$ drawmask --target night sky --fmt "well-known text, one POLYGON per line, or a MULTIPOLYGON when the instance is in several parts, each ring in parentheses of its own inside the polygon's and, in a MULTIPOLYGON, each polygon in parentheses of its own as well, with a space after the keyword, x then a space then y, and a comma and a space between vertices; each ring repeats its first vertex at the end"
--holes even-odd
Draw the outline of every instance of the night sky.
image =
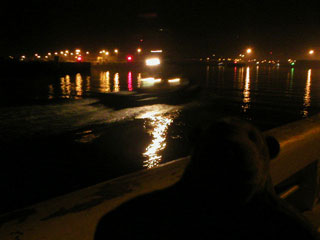
POLYGON ((138 46, 147 47, 161 47, 173 53, 178 53, 187 56, 212 54, 225 55, 236 55, 248 46, 254 47, 256 54, 265 55, 271 52, 276 56, 302 56, 309 48, 320 49, 320 9, 310 1, 182 1, 67 1, 54 0, 56 1, 12 1, 1 6, 1 56, 68 49, 81 48, 93 51, 98 51, 103 48, 111 48, 115 47, 128 51, 138 46))

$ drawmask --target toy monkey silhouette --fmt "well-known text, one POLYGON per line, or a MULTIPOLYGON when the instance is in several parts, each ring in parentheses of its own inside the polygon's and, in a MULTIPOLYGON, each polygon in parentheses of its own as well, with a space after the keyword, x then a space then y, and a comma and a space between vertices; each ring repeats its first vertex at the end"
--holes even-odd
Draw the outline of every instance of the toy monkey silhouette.
POLYGON ((232 118, 226 118, 213 123, 208 127, 196 133, 194 139, 195 144, 191 160, 179 182, 168 188, 143 195, 129 201, 102 217, 96 229, 95 240, 111 238, 138 239, 180 239, 192 237, 199 239, 237 239, 241 237, 248 239, 289 239, 293 237, 300 239, 318 239, 317 233, 310 224, 301 214, 278 197, 275 193, 270 174, 270 160, 278 155, 280 148, 279 144, 274 137, 266 136, 248 122, 232 118))

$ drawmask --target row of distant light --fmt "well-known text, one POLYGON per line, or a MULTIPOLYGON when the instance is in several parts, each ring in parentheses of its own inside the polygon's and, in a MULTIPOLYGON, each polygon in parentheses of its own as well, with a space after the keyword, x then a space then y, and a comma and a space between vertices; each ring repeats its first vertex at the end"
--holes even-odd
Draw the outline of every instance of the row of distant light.
MULTIPOLYGON (((218 58, 217 60, 219 61, 233 61, 240 62, 244 60, 240 58, 218 58)), ((260 60, 254 59, 250 59, 252 60, 248 60, 251 61, 256 62, 260 60)), ((261 60, 261 63, 267 62, 267 60, 261 60)), ((208 57, 205 59, 208 61, 210 61, 210 58, 208 57)), ((200 58, 201 62, 203 59, 204 58, 200 58)), ((278 63, 281 60, 277 60, 278 63)), ((211 59, 214 60, 216 60, 215 58, 211 59)), ((270 60, 273 61, 275 60, 270 60)), ((289 60, 291 60, 290 58, 289 60)))
MULTIPOLYGON (((222 60, 223 61, 227 60, 228 61, 234 61, 239 62, 243 60, 240 58, 244 58, 246 56, 243 54, 239 54, 240 59, 237 58, 233 60, 234 59, 228 58, 227 59, 225 58, 222 59, 222 58, 217 59, 220 61, 222 60)), ((247 48, 249 49, 246 49, 246 52, 248 55, 252 53, 252 49, 251 48, 247 48)), ((208 61, 211 59, 208 57, 205 59, 208 61)), ((214 54, 211 56, 215 57, 216 55, 214 54)), ((201 58, 200 60, 202 61, 203 59, 201 58)), ((254 61, 256 61, 255 59, 254 61)))
MULTIPOLYGON (((102 54, 109 55, 109 51, 106 50, 102 50, 98 53, 102 54)), ((119 53, 119 50, 118 49, 114 49, 114 53, 117 54, 119 53)))
MULTIPOLYGON (((249 60, 249 62, 256 62, 257 65, 265 63, 269 63, 270 65, 270 63, 280 65, 280 60, 263 60, 251 59, 253 60, 249 60)), ((242 59, 234 58, 236 59, 228 58, 218 58, 219 63, 220 62, 222 62, 229 61, 227 62, 234 61, 234 63, 237 63, 242 61, 242 59)), ((297 60, 292 59, 288 59, 288 61, 291 65, 295 65, 296 61, 297 60)), ((210 61, 210 58, 208 57, 205 59, 208 61, 210 61)), ((200 61, 203 61, 203 58, 200 58, 200 61)))
MULTIPOLYGON (((75 53, 68 51, 70 50, 60 51, 60 55, 66 56, 71 55, 71 56, 76 55, 81 55, 81 50, 76 48, 75 53)), ((55 56, 59 55, 59 52, 54 52, 53 54, 50 52, 44 57, 47 58, 48 58, 53 55, 57 55, 55 56)), ((110 54, 110 52, 106 50, 102 50, 98 53, 108 55, 110 54)), ((152 50, 149 52, 154 53, 162 53, 162 50, 152 50)), ((34 56, 40 59, 41 57, 40 55, 36 53, 34 56)), ((117 54, 119 53, 119 51, 118 49, 114 49, 114 53, 117 54)), ((139 48, 137 50, 138 53, 141 53, 143 49, 139 48)), ((91 53, 88 51, 86 51, 85 55, 89 55, 91 53)), ((23 55, 22 57, 21 55, 21 59, 25 59, 27 57, 23 55)), ((77 58, 77 57, 78 56, 74 57, 77 58)))
MULTIPOLYGON (((252 53, 252 49, 250 48, 249 48, 246 50, 247 54, 251 54, 252 53)), ((307 52, 311 55, 312 55, 316 52, 312 49, 307 52)), ((240 54, 240 57, 244 57, 244 55, 242 54, 240 54)))
MULTIPOLYGON (((240 59, 236 58, 235 59, 229 58, 219 58, 218 61, 234 61, 235 63, 240 62, 243 60, 240 58, 244 58, 246 56, 243 54, 239 54, 240 59)), ((272 60, 266 61, 268 60, 257 61, 257 59, 254 59, 250 61, 253 61, 257 63, 255 64, 265 63, 267 63, 266 62, 275 64, 275 63, 279 64, 280 61, 278 60, 276 61, 272 60)), ((253 52, 252 48, 248 48, 247 47, 246 52, 248 55, 252 53, 253 52)), ((296 61, 297 60, 288 59, 288 62, 292 65, 294 65, 296 61)), ((309 53, 310 54, 314 54, 314 50, 310 50, 309 53)), ((205 59, 208 61, 211 59, 208 57, 205 59)), ((200 62, 201 61, 204 59, 200 58, 200 62)), ((214 57, 215 57, 215 54, 211 55, 214 57)))
MULTIPOLYGON (((98 53, 108 55, 110 54, 110 52, 106 50, 102 50, 98 53)), ((152 50, 149 52, 154 53, 162 53, 162 50, 158 49, 160 50, 152 50)), ((142 51, 142 49, 141 48, 137 48, 137 53, 141 53, 142 51)), ((119 53, 119 50, 118 49, 114 49, 114 53, 117 54, 119 53)))
MULTIPOLYGON (((77 57, 81 56, 81 50, 76 48, 75 53, 71 52, 68 50, 57 52, 53 52, 55 53, 48 52, 48 53, 45 57, 46 59, 52 56, 53 55, 57 56, 57 55, 61 54, 59 55, 67 56, 71 55, 72 56, 76 55, 75 58, 79 58, 77 57)), ((41 54, 40 56, 37 52, 35 55, 34 53, 34 57, 35 57, 39 59, 41 58, 41 54)), ((21 59, 26 59, 26 56, 22 55, 24 56, 21 56, 21 59)), ((87 51, 85 54, 89 55, 90 53, 87 51)))

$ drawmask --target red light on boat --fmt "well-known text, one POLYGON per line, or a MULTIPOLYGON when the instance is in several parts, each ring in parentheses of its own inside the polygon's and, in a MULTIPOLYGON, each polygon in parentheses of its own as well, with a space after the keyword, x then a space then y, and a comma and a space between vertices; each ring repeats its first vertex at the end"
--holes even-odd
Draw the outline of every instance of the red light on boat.
POLYGON ((133 57, 131 56, 127 56, 127 60, 128 62, 132 62, 133 61, 133 57))

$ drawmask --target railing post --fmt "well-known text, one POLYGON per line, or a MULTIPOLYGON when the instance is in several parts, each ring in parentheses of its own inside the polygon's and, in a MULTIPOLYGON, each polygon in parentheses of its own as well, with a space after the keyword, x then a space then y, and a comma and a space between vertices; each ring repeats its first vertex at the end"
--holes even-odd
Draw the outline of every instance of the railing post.
POLYGON ((283 196, 284 199, 292 205, 301 211, 312 210, 315 205, 319 199, 319 161, 315 161, 310 164, 302 170, 295 174, 285 181, 277 186, 278 192, 283 192, 283 189, 287 189, 292 190, 290 194, 285 194, 286 192, 285 190, 283 194, 279 193, 280 196, 283 196))

